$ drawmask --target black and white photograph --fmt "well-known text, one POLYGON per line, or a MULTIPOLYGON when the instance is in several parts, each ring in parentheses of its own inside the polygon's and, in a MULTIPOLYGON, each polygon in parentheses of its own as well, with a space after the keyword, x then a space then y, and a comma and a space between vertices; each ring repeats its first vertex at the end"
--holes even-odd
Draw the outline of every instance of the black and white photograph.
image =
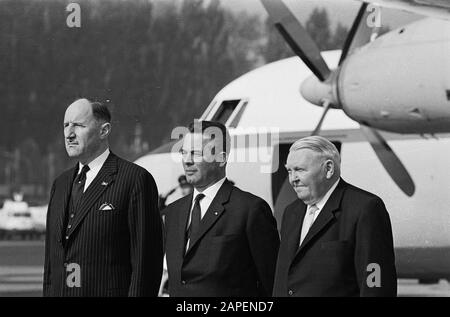
POLYGON ((0 297, 151 297, 172 303, 174 312, 267 312, 280 310, 281 303, 295 303, 297 297, 450 297, 450 7, 449 0, 0 0, 0 297))

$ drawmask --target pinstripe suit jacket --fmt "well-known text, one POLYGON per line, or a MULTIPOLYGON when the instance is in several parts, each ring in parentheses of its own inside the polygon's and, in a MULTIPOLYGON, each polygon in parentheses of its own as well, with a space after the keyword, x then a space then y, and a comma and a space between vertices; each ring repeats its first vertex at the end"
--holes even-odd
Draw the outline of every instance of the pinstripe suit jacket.
POLYGON ((157 206, 158 198, 157 188, 153 178, 146 170, 111 153, 95 178, 84 193, 76 210, 70 231, 65 232, 63 226, 65 214, 68 208, 73 180, 77 171, 76 167, 65 172, 56 179, 52 187, 47 216, 47 225, 45 249, 44 282, 44 296, 157 296, 162 272, 162 262, 163 254, 161 221, 157 206), (78 264, 80 269, 80 287, 69 287, 66 281, 72 278, 73 269, 71 264, 78 264), (116 208, 112 210, 98 210, 103 203, 109 203, 116 208))

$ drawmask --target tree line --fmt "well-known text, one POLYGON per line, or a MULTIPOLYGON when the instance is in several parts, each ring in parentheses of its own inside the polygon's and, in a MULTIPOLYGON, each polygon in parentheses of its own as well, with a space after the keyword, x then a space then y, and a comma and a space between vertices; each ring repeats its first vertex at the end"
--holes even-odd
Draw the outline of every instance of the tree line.
MULTIPOLYGON (((153 3, 147 0, 113 0, 105 1, 85 0, 77 1, 81 8, 81 28, 68 28, 66 6, 72 1, 46 0, 42 1, 20 0, 0 0, 0 184, 13 185, 33 184, 41 186, 40 196, 45 196, 54 177, 74 163, 66 157, 63 140, 63 119, 65 108, 77 97, 86 96, 109 102, 113 115, 112 149, 121 156, 133 160, 169 140, 171 129, 176 126, 186 125, 195 117, 199 117, 216 93, 229 82, 248 71, 265 63, 293 55, 281 37, 269 22, 246 13, 234 14, 223 8, 218 0, 207 1, 191 0, 153 3)), ((341 25, 332 32, 325 9, 316 9, 305 24, 322 49, 340 48, 347 29, 341 25)))

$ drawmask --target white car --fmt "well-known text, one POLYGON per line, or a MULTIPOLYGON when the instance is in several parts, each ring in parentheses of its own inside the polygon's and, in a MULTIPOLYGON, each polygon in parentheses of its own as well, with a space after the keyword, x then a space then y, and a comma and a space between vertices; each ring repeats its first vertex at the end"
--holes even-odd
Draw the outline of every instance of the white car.
POLYGON ((6 237, 17 234, 24 236, 29 235, 33 235, 35 230, 34 225, 34 221, 31 214, 27 203, 22 201, 5 200, 3 207, 0 211, 0 237, 6 237))

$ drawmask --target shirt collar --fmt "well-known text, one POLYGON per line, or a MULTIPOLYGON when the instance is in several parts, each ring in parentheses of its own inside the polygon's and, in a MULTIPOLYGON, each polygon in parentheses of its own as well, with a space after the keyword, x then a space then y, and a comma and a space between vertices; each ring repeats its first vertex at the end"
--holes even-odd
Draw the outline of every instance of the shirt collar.
MULTIPOLYGON (((337 186, 339 182, 340 179, 338 179, 333 185, 321 199, 315 204, 319 210, 322 210, 324 206, 333 192, 337 186)), ((310 207, 309 205, 308 207, 310 207)))
MULTIPOLYGON (((93 172, 93 174, 97 174, 101 168, 108 157, 110 153, 110 151, 108 147, 104 152, 88 164, 89 168, 89 172, 93 172)), ((79 164, 79 168, 78 173, 80 173, 84 165, 80 163, 79 164)))
POLYGON ((194 187, 193 196, 193 201, 199 193, 205 194, 203 195, 211 200, 215 197, 220 188, 225 181, 226 180, 226 176, 218 181, 201 192, 200 192, 195 188, 194 187))

